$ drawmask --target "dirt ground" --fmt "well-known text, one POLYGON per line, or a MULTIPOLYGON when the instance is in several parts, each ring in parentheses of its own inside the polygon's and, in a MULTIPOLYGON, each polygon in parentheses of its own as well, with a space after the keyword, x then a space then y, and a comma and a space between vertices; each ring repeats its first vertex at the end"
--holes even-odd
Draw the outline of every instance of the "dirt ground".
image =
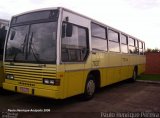
POLYGON ((116 117, 131 117, 132 114, 134 117, 138 117, 138 115, 142 117, 160 117, 160 84, 154 84, 150 83, 138 82, 131 83, 127 81, 124 81, 119 83, 109 86, 103 88, 98 91, 93 99, 89 101, 81 101, 80 96, 76 96, 63 100, 55 100, 51 99, 32 96, 9 92, 1 90, 0 93, 0 109, 2 118, 8 118, 12 117, 15 118, 41 118, 46 117, 44 118, 55 117, 53 118, 59 117, 63 118, 63 117, 67 118, 76 117, 74 118, 85 117, 89 118, 100 117, 111 117, 109 118, 116 117))

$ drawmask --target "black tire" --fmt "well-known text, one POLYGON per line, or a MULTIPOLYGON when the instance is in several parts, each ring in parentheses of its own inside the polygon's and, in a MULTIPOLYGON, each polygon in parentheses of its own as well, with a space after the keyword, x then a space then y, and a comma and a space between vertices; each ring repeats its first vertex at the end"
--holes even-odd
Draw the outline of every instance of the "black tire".
POLYGON ((83 96, 83 100, 89 100, 93 98, 95 93, 96 87, 95 79, 93 75, 89 75, 86 82, 85 86, 85 90, 83 96))
POLYGON ((137 72, 136 67, 133 72, 133 74, 131 80, 133 82, 135 82, 137 77, 137 72))

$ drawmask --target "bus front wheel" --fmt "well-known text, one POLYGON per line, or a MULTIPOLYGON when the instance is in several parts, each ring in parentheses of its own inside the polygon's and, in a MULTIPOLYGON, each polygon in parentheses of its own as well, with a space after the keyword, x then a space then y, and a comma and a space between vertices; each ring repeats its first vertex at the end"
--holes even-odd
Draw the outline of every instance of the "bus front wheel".
POLYGON ((89 76, 86 82, 85 89, 83 96, 84 101, 85 100, 89 100, 92 99, 95 93, 96 86, 95 79, 93 75, 89 75, 89 76))

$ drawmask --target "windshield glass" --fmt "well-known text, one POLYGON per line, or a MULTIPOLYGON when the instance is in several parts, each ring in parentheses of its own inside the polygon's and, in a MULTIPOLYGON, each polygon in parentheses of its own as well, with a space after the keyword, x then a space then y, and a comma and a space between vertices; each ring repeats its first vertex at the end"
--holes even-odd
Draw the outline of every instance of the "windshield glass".
POLYGON ((6 61, 25 62, 44 63, 55 63, 56 59, 56 38, 57 26, 57 22, 45 22, 43 23, 31 24, 20 26, 15 26, 10 28, 9 36, 8 39, 6 47, 6 52, 5 59, 6 61), (14 36, 12 36, 13 34, 14 31, 14 36))

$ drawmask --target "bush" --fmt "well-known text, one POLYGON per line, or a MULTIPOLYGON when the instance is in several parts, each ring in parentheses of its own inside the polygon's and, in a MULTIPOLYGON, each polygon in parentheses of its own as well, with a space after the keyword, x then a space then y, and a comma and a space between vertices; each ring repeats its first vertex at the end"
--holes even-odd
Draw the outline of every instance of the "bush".
POLYGON ((160 52, 160 49, 157 48, 153 49, 148 48, 146 52, 160 52))

